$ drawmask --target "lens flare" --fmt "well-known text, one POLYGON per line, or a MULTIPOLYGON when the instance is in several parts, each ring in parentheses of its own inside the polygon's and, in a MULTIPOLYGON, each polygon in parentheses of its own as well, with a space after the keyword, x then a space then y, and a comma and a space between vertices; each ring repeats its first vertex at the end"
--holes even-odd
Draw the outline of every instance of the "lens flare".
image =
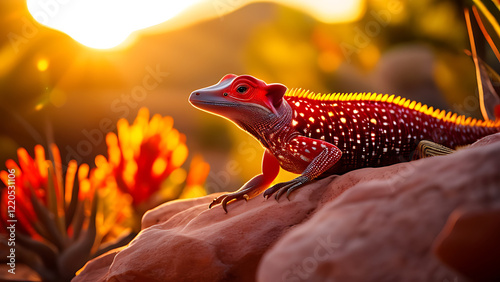
POLYGON ((38 59, 37 65, 37 69, 41 72, 43 72, 47 70, 49 65, 49 63, 47 59, 40 59, 39 61, 38 59))

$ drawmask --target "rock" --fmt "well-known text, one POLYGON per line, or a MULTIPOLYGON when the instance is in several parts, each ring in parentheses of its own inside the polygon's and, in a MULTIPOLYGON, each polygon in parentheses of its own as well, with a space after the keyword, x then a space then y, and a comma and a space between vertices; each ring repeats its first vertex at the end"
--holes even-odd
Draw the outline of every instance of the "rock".
MULTIPOLYGON (((125 248, 115 254, 109 253, 91 261, 73 281, 104 281, 108 280, 129 281, 210 281, 223 280, 254 281, 260 259, 264 253, 275 242, 291 227, 300 223, 319 205, 320 194, 314 192, 328 185, 334 178, 327 178, 304 187, 301 192, 291 197, 291 201, 283 199, 278 203, 273 199, 266 200, 261 196, 245 202, 239 202, 228 205, 229 214, 225 214, 220 205, 209 210, 208 205, 216 195, 207 196, 199 199, 176 201, 164 204, 144 215, 143 222, 144 230, 125 248), (175 214, 170 211, 180 211, 175 214)), ((332 200, 349 186, 337 187, 327 190, 332 200)))
MULTIPOLYGON (((351 187, 339 197, 324 206, 307 221, 285 235, 265 254, 260 265, 257 276, 259 281, 456 281, 462 281, 462 276, 447 267, 437 259, 432 248, 435 239, 443 228, 448 218, 456 209, 500 203, 500 134, 496 134, 469 148, 444 157, 436 157, 379 169, 395 173, 390 177, 381 177, 376 180, 361 182, 351 187), (477 145, 493 143, 493 139, 497 142, 482 147, 477 145)), ((360 170, 352 174, 360 176, 366 172, 360 170)), ((497 240, 489 244, 500 244, 497 240)))
POLYGON ((493 206, 480 206, 472 208, 462 209, 455 210, 449 218, 445 226, 435 242, 434 249, 437 256, 447 265, 467 277, 473 281, 500 281, 500 245, 498 241, 500 237, 500 203, 493 206))
POLYGON ((103 254, 97 258, 89 261, 83 268, 84 274, 76 276, 72 281, 105 281, 108 270, 114 259, 117 253, 126 247, 121 247, 116 249, 115 249, 103 254))
POLYGON ((488 137, 477 144, 451 155, 426 159, 379 168, 367 168, 354 171, 341 176, 332 176, 307 185, 292 194, 289 201, 284 198, 277 202, 272 198, 266 200, 260 196, 245 202, 236 202, 229 205, 227 215, 219 205, 208 211, 208 204, 217 195, 210 195, 202 198, 170 202, 156 208, 144 215, 141 232, 126 248, 110 252, 89 262, 74 281, 203 281, 227 280, 244 281, 302 281, 455 281, 463 277, 460 271, 447 266, 436 256, 433 245, 446 224, 451 213, 458 209, 500 202, 500 133, 488 137))

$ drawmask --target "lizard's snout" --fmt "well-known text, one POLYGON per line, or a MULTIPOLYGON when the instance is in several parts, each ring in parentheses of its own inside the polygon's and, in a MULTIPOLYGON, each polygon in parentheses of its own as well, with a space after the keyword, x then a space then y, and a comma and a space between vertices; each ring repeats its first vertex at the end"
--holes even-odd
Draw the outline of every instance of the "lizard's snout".
POLYGON ((218 102, 217 95, 212 95, 214 94, 209 91, 205 91, 205 89, 198 89, 200 90, 193 91, 190 95, 188 101, 194 106, 198 108, 204 108, 207 106, 204 104, 209 104, 211 103, 218 102))
POLYGON ((196 102, 199 99, 196 99, 200 96, 200 92, 199 91, 195 91, 191 93, 188 100, 189 100, 190 103, 196 102))

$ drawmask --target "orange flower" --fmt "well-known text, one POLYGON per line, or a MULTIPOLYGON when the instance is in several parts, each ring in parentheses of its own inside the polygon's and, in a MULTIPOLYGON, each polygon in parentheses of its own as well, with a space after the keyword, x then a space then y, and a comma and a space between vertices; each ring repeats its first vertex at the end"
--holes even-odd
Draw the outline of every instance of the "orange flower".
POLYGON ((202 185, 203 185, 209 173, 210 168, 209 164, 205 162, 201 156, 197 155, 192 159, 186 181, 186 185, 182 192, 182 193, 179 197, 180 199, 201 197, 206 195, 206 191, 202 185))
POLYGON ((188 173, 180 166, 185 162, 188 152, 185 142, 185 137, 173 128, 173 118, 154 115, 150 121, 148 109, 142 108, 132 126, 124 119, 117 121, 118 134, 110 133, 106 136, 109 158, 100 155, 95 158, 96 168, 92 169, 86 164, 77 165, 75 160, 70 161, 64 171, 58 147, 54 144, 50 146, 50 158, 46 157, 44 148, 40 145, 35 146, 35 155, 33 159, 24 148, 18 149, 18 164, 13 160, 6 161, 7 171, 0 171, 0 178, 7 187, 0 191, 2 196, 0 203, 0 223, 4 234, 11 222, 15 222, 17 237, 22 248, 15 251, 25 258, 37 258, 24 262, 29 266, 37 270, 44 280, 68 280, 90 258, 111 249, 127 244, 139 230, 142 213, 163 201, 205 195, 205 191, 202 185, 208 175, 209 167, 200 156, 194 157, 188 173), (38 263, 48 259, 57 261, 42 266, 38 263), (13 204, 8 201, 15 201, 15 211, 10 210, 13 204))
POLYGON ((124 119, 119 120, 117 124, 118 134, 108 133, 106 137, 106 141, 108 148, 108 159, 101 155, 96 157, 95 162, 97 167, 96 174, 113 177, 118 188, 123 192, 131 195, 133 207, 137 207, 153 198, 160 189, 164 181, 186 161, 188 150, 185 144, 185 136, 173 128, 173 119, 169 117, 163 117, 156 113, 149 121, 149 112, 147 108, 141 108, 135 120, 131 125, 124 119))

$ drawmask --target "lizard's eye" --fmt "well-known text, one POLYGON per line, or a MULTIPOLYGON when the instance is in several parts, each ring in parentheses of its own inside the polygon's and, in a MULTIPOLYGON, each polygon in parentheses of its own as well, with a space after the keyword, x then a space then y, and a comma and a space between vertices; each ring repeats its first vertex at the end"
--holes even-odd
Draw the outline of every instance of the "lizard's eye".
POLYGON ((241 94, 243 94, 247 92, 248 88, 248 86, 242 85, 240 87, 239 85, 236 89, 237 92, 241 94))

